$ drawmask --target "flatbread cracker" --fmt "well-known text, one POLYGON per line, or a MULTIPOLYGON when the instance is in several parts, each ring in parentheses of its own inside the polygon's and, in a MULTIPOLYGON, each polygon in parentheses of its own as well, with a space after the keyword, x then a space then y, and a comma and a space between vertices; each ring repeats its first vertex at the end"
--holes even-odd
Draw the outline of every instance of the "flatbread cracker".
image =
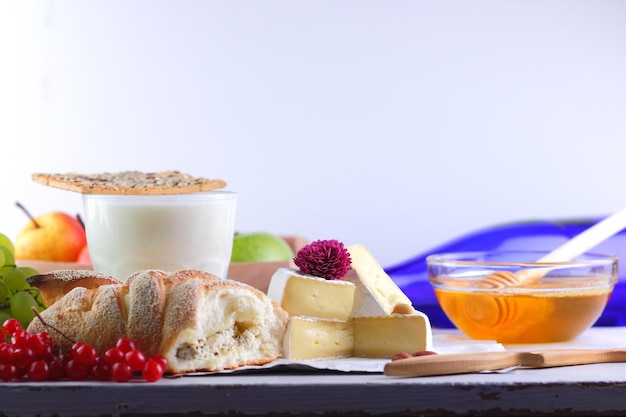
POLYGON ((35 173, 31 175, 33 181, 44 185, 70 191, 86 194, 131 195, 158 195, 183 194, 206 191, 224 188, 227 184, 224 180, 196 177, 176 171, 166 171, 146 173, 135 171, 124 171, 115 173, 80 174, 76 173, 35 173))

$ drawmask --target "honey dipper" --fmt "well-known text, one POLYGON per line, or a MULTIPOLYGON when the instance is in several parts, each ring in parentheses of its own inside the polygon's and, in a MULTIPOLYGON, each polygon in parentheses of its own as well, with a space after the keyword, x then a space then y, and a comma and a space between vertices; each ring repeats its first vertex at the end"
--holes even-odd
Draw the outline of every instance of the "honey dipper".
POLYGON ((384 375, 392 377, 415 377, 437 375, 447 375, 486 371, 495 371, 511 367, 532 368, 543 368, 602 363, 626 362, 626 349, 614 349, 550 349, 535 351, 470 352, 462 353, 451 353, 417 356, 387 362, 384 367, 384 375))
MULTIPOLYGON (((536 261, 538 263, 556 263, 569 261, 593 248, 600 243, 614 235, 626 227, 626 207, 625 207, 590 227, 536 261)), ((514 273, 509 271, 497 271, 480 280, 477 286, 488 288, 501 288, 521 285, 538 280, 552 269, 548 266, 545 268, 532 268, 520 270, 514 273)))

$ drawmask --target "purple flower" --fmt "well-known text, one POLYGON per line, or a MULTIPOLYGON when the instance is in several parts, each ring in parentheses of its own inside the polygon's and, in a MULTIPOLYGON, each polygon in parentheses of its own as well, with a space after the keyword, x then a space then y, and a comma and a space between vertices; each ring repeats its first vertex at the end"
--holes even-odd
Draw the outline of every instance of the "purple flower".
POLYGON ((294 263, 299 269, 301 273, 315 276, 329 280, 335 280, 340 279, 346 275, 351 269, 351 262, 350 255, 342 243, 336 240, 317 240, 305 246, 299 250, 294 259, 294 263))

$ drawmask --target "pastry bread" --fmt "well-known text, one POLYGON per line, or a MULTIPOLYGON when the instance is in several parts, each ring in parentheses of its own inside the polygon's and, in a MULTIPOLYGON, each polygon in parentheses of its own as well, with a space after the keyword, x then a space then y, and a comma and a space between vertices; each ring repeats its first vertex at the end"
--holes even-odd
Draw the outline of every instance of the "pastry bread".
POLYGON ((113 173, 108 172, 92 174, 68 173, 32 173, 32 181, 48 186, 85 194, 131 194, 135 195, 156 194, 160 195, 169 194, 180 194, 207 191, 223 188, 227 185, 225 181, 220 179, 212 179, 197 177, 177 171, 164 171, 147 173, 136 171, 125 171, 113 173))
MULTIPOLYGON (((170 374, 231 369, 246 365, 259 365, 273 361, 280 356, 282 339, 289 319, 288 314, 262 292, 244 283, 221 279, 202 271, 184 270, 171 273, 155 270, 144 270, 131 275, 125 283, 111 284, 104 280, 103 285, 87 288, 80 285, 81 281, 92 278, 82 272, 55 271, 51 276, 68 275, 77 272, 72 289, 40 314, 43 321, 73 340, 89 343, 100 353, 113 346, 120 337, 130 337, 146 355, 161 354, 168 360, 170 374)), ((72 342, 48 327, 36 317, 27 328, 30 333, 48 331, 53 338, 55 345, 70 349, 72 342)), ((48 291, 41 287, 42 296, 48 291)))
POLYGON ((31 276, 27 280, 31 286, 38 288, 43 300, 45 306, 50 306, 53 304, 74 288, 78 286, 91 289, 107 284, 120 284, 121 282, 104 274, 89 270, 63 270, 52 273, 31 276))

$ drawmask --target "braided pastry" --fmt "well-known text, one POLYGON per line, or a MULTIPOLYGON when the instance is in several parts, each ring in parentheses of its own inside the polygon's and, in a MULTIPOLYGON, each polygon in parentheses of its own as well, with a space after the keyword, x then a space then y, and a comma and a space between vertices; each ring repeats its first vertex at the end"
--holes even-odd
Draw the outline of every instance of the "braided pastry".
POLYGON ((44 299, 57 300, 39 315, 44 321, 34 318, 27 330, 32 333, 48 330, 56 345, 70 349, 72 342, 44 324, 49 324, 71 339, 91 344, 100 354, 112 347, 120 337, 130 337, 146 355, 161 354, 167 359, 170 373, 229 370, 245 365, 257 365, 271 362, 280 356, 282 340, 289 317, 285 311, 262 292, 246 284, 231 280, 224 280, 206 272, 191 270, 183 270, 172 273, 155 270, 144 270, 131 275, 125 283, 111 283, 112 278, 78 271, 57 271, 47 274, 46 278, 34 277, 30 280, 31 285, 39 287, 44 299), (57 294, 64 288, 69 291, 59 299, 57 294), (93 285, 98 279, 103 285, 93 285), (60 285, 54 286, 55 279, 60 285))

